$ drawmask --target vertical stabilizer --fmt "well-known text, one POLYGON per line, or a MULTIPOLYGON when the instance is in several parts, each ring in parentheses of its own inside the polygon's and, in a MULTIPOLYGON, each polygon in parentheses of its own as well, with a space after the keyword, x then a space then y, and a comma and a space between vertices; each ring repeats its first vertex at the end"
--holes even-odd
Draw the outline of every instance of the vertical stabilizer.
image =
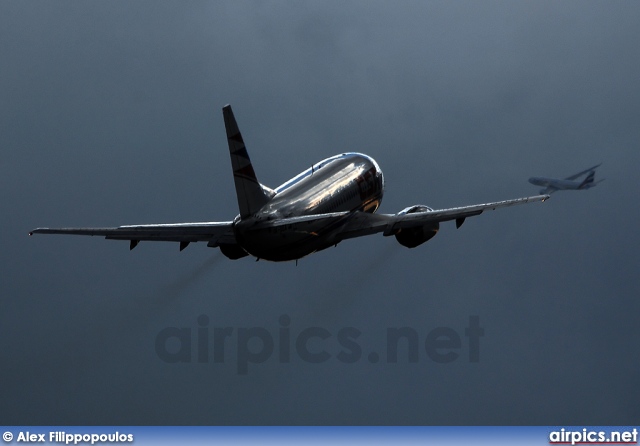
POLYGON ((230 105, 223 106, 223 113, 227 137, 229 148, 234 180, 241 218, 245 218, 251 216, 259 210, 270 200, 271 196, 268 189, 261 185, 258 181, 245 146, 243 139, 236 122, 230 105))
POLYGON ((587 176, 584 181, 580 184, 579 189, 588 188, 589 188, 594 185, 595 173, 595 171, 591 171, 587 176))

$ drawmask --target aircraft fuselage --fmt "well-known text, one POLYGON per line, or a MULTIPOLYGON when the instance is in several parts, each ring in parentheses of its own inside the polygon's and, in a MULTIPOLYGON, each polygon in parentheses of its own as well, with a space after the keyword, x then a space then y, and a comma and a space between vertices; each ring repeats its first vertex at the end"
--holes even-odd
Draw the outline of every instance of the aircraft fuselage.
POLYGON ((552 187, 559 190, 575 190, 584 188, 588 188, 582 182, 541 177, 533 177, 529 179, 529 183, 539 186, 548 187, 552 187))
POLYGON ((276 261, 293 260, 336 244, 341 240, 336 237, 349 216, 337 221, 333 220, 328 224, 322 220, 304 221, 285 225, 278 223, 281 219, 356 210, 372 213, 378 209, 382 199, 384 188, 383 174, 375 160, 369 156, 357 153, 346 153, 323 160, 275 189, 273 198, 253 216, 241 219, 237 216, 234 222, 234 231, 238 244, 250 254, 260 259, 276 261))

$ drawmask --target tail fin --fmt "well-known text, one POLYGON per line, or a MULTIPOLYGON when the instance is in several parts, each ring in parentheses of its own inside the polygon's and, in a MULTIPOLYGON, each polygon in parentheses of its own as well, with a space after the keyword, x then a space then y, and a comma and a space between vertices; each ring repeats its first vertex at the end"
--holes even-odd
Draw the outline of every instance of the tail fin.
POLYGON ((230 105, 223 106, 223 114, 230 154, 236 191, 241 218, 245 218, 251 216, 263 207, 273 196, 273 192, 259 183, 254 171, 241 134, 238 127, 230 105))
POLYGON ((583 181, 580 185, 579 188, 580 189, 592 187, 594 184, 595 175, 595 171, 591 171, 583 181))

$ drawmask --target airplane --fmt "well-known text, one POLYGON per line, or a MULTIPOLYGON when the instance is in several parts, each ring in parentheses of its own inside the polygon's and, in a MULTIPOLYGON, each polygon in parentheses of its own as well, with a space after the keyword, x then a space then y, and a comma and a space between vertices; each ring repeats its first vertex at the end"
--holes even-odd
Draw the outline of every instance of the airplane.
POLYGON ((541 177, 533 177, 528 180, 531 184, 544 187, 544 189, 540 190, 540 194, 550 194, 559 190, 585 190, 594 187, 603 180, 595 181, 595 169, 603 163, 597 165, 563 179, 557 179, 541 177), (585 174, 587 174, 586 178, 582 181, 573 181, 585 174))
POLYGON ((239 213, 232 221, 129 225, 107 228, 37 228, 28 233, 103 236, 107 239, 130 241, 130 251, 141 241, 168 241, 179 242, 180 252, 193 242, 206 242, 208 247, 218 247, 225 256, 234 260, 248 256, 271 261, 295 261, 309 254, 334 246, 346 239, 379 233, 385 236, 394 236, 401 245, 411 248, 421 245, 437 234, 441 222, 455 220, 458 229, 468 217, 478 215, 487 210, 546 200, 550 195, 540 195, 475 205, 435 210, 423 205, 410 206, 395 214, 375 214, 382 200, 384 188, 383 174, 375 159, 360 153, 343 153, 323 160, 274 189, 259 183, 230 105, 225 105, 222 109, 230 155, 239 213))

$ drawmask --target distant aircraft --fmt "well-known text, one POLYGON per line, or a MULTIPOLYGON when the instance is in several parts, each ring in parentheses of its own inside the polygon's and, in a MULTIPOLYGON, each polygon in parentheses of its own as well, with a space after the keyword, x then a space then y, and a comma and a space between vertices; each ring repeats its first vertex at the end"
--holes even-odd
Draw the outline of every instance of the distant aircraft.
POLYGON ((543 186, 545 189, 540 190, 540 194, 550 194, 559 190, 585 190, 594 187, 603 180, 595 181, 595 169, 603 163, 597 165, 563 179, 557 179, 541 177, 533 177, 529 179, 529 183, 539 186, 543 186), (573 181, 585 174, 587 174, 586 178, 581 181, 573 181))
POLYGON ((375 160, 366 155, 358 153, 343 153, 321 161, 275 189, 268 188, 258 181, 230 105, 225 105, 223 112, 236 192, 240 214, 233 221, 166 224, 129 225, 112 228, 38 228, 29 233, 88 235, 103 236, 107 239, 129 240, 131 250, 141 241, 179 241, 181 251, 192 242, 205 241, 208 247, 218 247, 227 258, 236 259, 251 255, 259 259, 274 261, 296 260, 311 253, 333 246, 346 239, 382 232, 384 236, 394 235, 399 243, 410 248, 418 246, 432 238, 439 231, 439 222, 455 220, 458 229, 468 217, 478 215, 487 209, 495 209, 529 202, 544 201, 549 195, 541 195, 490 203, 436 210, 423 205, 410 206, 396 214, 374 214, 381 202, 384 186, 383 174, 375 160))

